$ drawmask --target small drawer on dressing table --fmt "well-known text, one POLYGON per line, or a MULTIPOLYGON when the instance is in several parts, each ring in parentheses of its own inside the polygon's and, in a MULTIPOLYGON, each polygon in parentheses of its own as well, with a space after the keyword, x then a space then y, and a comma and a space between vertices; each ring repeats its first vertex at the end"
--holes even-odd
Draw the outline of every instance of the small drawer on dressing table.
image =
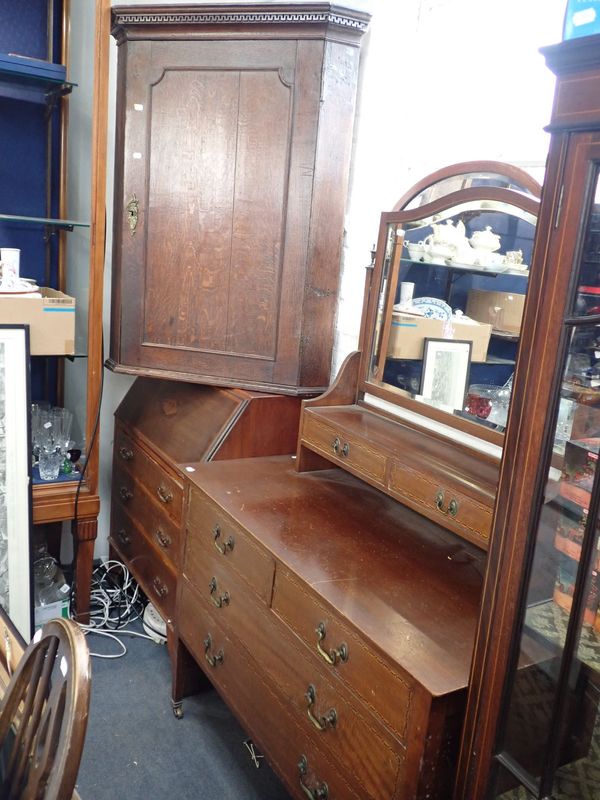
POLYGON ((313 415, 306 412, 302 430, 302 443, 334 462, 339 464, 350 471, 354 471, 373 482, 383 486, 385 482, 386 466, 387 459, 380 451, 369 445, 368 441, 355 433, 347 434, 344 430, 324 423, 313 415))
POLYGON ((393 496, 451 530, 481 546, 488 541, 490 533, 493 507, 492 499, 489 506, 467 495, 454 484, 449 476, 442 476, 420 473, 394 460, 390 467, 389 489, 393 496))

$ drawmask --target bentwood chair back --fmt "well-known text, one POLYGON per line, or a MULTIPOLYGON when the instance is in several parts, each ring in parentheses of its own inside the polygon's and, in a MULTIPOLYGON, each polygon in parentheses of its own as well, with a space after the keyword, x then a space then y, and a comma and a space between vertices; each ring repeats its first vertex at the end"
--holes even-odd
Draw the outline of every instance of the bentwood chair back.
POLYGON ((27 647, 9 683, 0 707, 0 744, 4 761, 0 787, 0 800, 70 800, 73 793, 83 748, 89 709, 91 672, 89 652, 84 634, 76 623, 70 620, 56 619, 46 624, 27 647))

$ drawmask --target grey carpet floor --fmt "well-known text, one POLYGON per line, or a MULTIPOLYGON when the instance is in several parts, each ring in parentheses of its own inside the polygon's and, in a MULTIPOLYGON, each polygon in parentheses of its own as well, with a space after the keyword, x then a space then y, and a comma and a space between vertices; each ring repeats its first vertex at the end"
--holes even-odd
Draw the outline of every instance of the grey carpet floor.
MULTIPOLYGON (((174 718, 170 704, 170 668, 166 646, 128 636, 124 640, 128 651, 124 657, 112 660, 92 658, 92 695, 88 731, 77 783, 82 800, 162 800, 289 800, 289 795, 263 759, 260 768, 255 767, 243 742, 247 736, 215 691, 210 690, 184 701, 184 719, 174 718)), ((91 651, 115 652, 117 647, 95 636, 87 638, 91 651)))

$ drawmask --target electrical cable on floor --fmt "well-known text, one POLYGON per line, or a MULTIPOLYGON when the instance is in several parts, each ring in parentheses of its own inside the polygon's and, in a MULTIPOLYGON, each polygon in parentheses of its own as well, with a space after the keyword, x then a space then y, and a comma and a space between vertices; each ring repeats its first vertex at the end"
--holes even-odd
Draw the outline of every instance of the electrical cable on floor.
POLYGON ((127 653, 127 649, 120 636, 129 636, 148 639, 155 642, 155 638, 144 633, 127 629, 125 626, 134 622, 142 617, 144 606, 139 587, 124 564, 116 560, 105 560, 95 568, 92 577, 92 584, 90 600, 90 623, 86 625, 78 623, 86 635, 97 635, 116 641, 120 650, 112 654, 90 652, 91 656, 100 658, 113 659, 121 657, 127 653))

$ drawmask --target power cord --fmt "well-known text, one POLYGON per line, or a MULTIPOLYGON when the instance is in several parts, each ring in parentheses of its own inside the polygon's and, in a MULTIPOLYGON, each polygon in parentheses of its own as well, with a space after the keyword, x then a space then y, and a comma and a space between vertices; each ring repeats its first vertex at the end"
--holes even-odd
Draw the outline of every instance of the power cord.
POLYGON ((112 654, 90 652, 91 656, 100 658, 113 659, 121 657, 127 653, 127 649, 120 636, 128 636, 148 639, 155 642, 154 638, 146 634, 127 629, 126 626, 141 618, 144 610, 144 602, 138 584, 121 561, 106 559, 93 570, 90 600, 90 623, 86 625, 78 623, 86 635, 98 635, 114 641, 119 645, 119 651, 112 654))

